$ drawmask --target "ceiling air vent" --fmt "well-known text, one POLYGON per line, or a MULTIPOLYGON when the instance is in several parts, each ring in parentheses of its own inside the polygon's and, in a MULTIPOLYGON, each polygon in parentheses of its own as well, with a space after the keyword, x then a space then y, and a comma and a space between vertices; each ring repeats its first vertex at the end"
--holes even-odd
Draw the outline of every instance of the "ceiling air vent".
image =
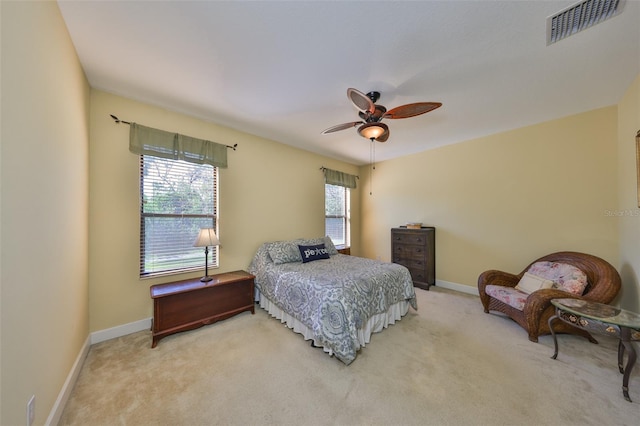
POLYGON ((585 0, 570 6, 556 14, 547 18, 547 46, 606 20, 620 13, 626 0, 585 0))

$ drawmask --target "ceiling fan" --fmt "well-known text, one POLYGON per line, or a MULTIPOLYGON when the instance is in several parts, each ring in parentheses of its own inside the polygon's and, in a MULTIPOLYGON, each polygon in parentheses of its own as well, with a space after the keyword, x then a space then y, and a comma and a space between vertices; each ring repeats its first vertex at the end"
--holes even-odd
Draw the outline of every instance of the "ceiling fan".
POLYGON ((360 125, 357 131, 363 137, 372 141, 385 142, 389 139, 389 129, 387 125, 381 122, 384 119, 396 119, 413 117, 419 115, 429 112, 442 106, 442 103, 436 102, 421 102, 402 105, 388 111, 384 106, 375 104, 380 97, 380 93, 376 91, 372 91, 365 94, 350 87, 347 91, 347 97, 359 111, 360 121, 345 123, 333 126, 324 130, 321 134, 326 134, 354 127, 360 125))

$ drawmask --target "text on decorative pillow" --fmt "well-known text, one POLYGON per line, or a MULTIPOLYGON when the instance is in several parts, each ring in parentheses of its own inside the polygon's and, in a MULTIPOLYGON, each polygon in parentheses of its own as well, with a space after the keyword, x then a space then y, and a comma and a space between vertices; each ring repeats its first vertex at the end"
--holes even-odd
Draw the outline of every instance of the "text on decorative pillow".
POLYGON ((302 259, 303 263, 321 259, 329 259, 330 257, 329 253, 324 244, 319 244, 317 245, 306 246, 300 245, 298 246, 302 259))

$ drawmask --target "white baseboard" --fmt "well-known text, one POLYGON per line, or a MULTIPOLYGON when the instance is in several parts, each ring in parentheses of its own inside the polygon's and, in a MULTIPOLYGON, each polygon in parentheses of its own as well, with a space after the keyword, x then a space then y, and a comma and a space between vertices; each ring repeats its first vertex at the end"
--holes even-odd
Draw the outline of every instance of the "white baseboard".
POLYGON ((90 340, 92 345, 98 343, 115 338, 141 331, 151 329, 151 318, 147 318, 142 320, 137 321, 126 324, 95 332, 90 334, 90 340))
POLYGON ((479 293, 477 287, 473 287, 466 285, 451 282, 440 280, 436 280, 436 286, 460 292, 474 295, 479 296, 479 293))
POLYGON ((53 426, 57 425, 76 382, 85 360, 87 356, 91 345, 104 341, 119 337, 140 331, 151 329, 151 318, 145 319, 99 331, 90 333, 81 349, 53 406, 46 421, 45 425, 49 426, 53 426))
POLYGON ((88 336, 79 353, 62 387, 45 423, 48 426, 53 426, 57 425, 61 417, 67 402, 74 387, 90 348, 90 338, 88 336))

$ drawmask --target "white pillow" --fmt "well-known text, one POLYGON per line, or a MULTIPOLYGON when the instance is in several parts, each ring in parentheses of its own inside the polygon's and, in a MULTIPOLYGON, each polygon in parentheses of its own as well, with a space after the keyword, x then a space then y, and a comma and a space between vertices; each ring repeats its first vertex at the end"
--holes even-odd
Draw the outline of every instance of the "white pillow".
POLYGON ((525 293, 530 294, 535 291, 541 289, 552 288, 554 282, 550 280, 525 272, 522 278, 516 286, 515 289, 516 289, 525 293))

